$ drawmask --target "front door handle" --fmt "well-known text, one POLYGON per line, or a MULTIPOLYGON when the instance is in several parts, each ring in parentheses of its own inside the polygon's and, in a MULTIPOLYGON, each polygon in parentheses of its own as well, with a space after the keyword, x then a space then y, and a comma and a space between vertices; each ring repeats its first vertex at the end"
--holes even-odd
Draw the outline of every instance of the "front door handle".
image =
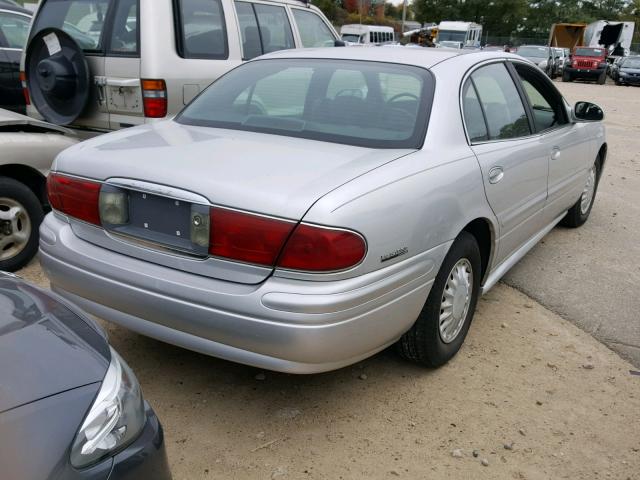
POLYGON ((555 147, 552 149, 551 158, 552 160, 556 160, 560 158, 561 155, 561 151, 559 147, 555 147))
POLYGON ((492 168, 489 172, 489 181, 491 184, 495 184, 499 182, 503 179, 504 175, 504 172, 502 167, 497 166, 492 168))

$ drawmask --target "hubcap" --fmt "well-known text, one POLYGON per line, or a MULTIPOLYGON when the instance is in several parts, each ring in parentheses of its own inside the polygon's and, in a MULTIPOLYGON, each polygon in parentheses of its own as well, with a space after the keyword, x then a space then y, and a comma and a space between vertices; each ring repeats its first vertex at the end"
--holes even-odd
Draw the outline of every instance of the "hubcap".
POLYGON ((473 286, 473 272, 471 264, 468 260, 463 258, 456 263, 449 274, 445 285, 440 308, 439 329, 440 337, 444 343, 451 343, 456 339, 463 327, 470 306, 473 286))
POLYGON ((30 218, 24 206, 16 200, 10 198, 0 197, 0 262, 14 257, 24 250, 30 237, 32 228, 30 218))
POLYGON ((588 211, 591 205, 594 196, 596 184, 596 169, 595 164, 589 172, 587 182, 582 193, 580 206, 582 215, 585 215, 588 211))

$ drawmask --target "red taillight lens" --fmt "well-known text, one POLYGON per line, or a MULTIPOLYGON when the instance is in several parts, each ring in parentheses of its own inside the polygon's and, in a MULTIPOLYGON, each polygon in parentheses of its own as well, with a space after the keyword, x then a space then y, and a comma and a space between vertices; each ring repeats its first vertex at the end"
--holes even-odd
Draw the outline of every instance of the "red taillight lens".
POLYGON ((25 72, 21 71, 19 73, 19 79, 21 83, 23 94, 25 101, 26 105, 30 105, 31 104, 30 99, 30 97, 27 85, 26 76, 25 72))
POLYGON ((143 79, 141 82, 143 99, 144 113, 145 117, 150 118, 162 118, 167 115, 168 105, 166 84, 164 80, 155 80, 143 79))
POLYGON ((210 213, 210 244, 209 251, 212 255, 240 261, 268 266, 273 266, 287 238, 295 226, 295 223, 229 210, 217 208, 211 208, 210 213))
POLYGON ((332 271, 343 270, 354 266, 361 262, 366 253, 366 244, 362 236, 350 231, 325 228, 308 225, 300 224, 296 229, 287 243, 278 263, 278 267, 289 269, 317 272, 322 271, 332 271))
POLYGON ((78 179, 58 174, 52 173, 47 177, 47 191, 50 204, 55 210, 80 220, 97 225, 101 225, 99 211, 99 197, 101 184, 93 181, 78 179))

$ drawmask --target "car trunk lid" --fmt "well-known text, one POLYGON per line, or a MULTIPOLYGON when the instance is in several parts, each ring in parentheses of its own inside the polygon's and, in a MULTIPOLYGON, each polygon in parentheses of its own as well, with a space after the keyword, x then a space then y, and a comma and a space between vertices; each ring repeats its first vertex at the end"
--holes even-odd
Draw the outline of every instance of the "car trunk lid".
MULTIPOLYGON (((67 151, 57 159, 56 171, 101 181, 128 189, 135 196, 150 192, 151 197, 136 199, 137 205, 152 198, 155 209, 177 212, 187 202, 192 211, 192 205, 214 205, 298 222, 318 199, 334 189, 371 170, 413 151, 408 149, 380 150, 266 134, 188 126, 166 121, 93 139, 67 151)), ((209 258, 204 261, 202 257, 177 262, 163 249, 149 244, 123 245, 125 239, 106 234, 96 234, 95 229, 75 224, 74 231, 81 237, 105 247, 156 263, 189 271, 197 269, 199 274, 244 283, 258 283, 269 275, 273 269, 209 258)), ((161 226, 162 234, 171 234, 172 223, 161 226)), ((182 236, 186 224, 178 227, 176 222, 175 234, 182 236)), ((153 241, 143 235, 134 235, 138 240, 153 241)))

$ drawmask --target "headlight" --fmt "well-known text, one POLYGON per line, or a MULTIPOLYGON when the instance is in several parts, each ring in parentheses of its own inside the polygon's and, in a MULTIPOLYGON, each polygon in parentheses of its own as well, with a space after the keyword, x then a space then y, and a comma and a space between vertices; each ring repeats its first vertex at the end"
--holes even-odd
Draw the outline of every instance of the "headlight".
POLYGON ((542 69, 546 68, 548 64, 548 61, 547 60, 543 60, 543 61, 539 63, 539 67, 542 69))
POLYGON ((78 469, 89 465, 125 446, 137 437, 145 422, 145 411, 140 386, 134 374, 125 362, 111 347, 111 361, 99 392, 74 440, 70 457, 72 465, 78 469))
POLYGON ((619 74, 619 76, 626 76, 627 74, 626 72, 620 71, 619 74))

